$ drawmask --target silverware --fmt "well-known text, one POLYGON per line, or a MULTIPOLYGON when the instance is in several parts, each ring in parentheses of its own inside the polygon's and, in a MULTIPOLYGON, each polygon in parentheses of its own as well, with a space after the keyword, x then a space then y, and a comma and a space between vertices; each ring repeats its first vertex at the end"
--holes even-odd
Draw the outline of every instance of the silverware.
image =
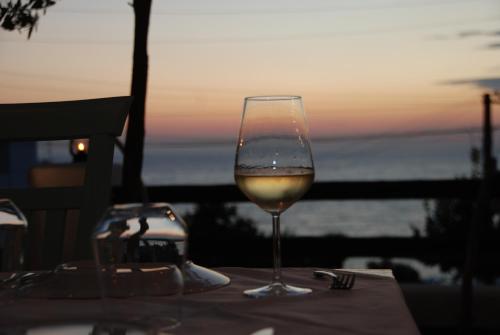
POLYGON ((18 272, 14 273, 9 277, 0 281, 0 293, 4 293, 7 291, 21 291, 39 284, 43 282, 59 271, 67 268, 67 264, 62 264, 51 270, 39 271, 35 272, 27 271, 18 272))
POLYGON ((10 277, 5 279, 0 282, 0 289, 19 289, 27 287, 44 280, 54 273, 54 271, 42 271, 38 272, 20 272, 12 274, 10 277))
POLYGON ((316 270, 312 272, 315 279, 323 279, 327 278, 331 279, 330 289, 350 289, 354 286, 355 280, 355 273, 347 273, 339 272, 335 273, 331 271, 321 270, 316 270))

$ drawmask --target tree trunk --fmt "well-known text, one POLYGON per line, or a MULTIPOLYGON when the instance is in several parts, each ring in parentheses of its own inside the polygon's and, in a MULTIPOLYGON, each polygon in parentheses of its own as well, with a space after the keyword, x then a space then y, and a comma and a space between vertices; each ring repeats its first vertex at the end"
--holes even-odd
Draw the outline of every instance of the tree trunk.
POLYGON ((134 98, 128 118, 128 123, 124 155, 123 173, 122 182, 128 201, 143 201, 141 174, 142 170, 144 139, 145 135, 145 105, 147 88, 148 70, 148 58, 147 47, 151 5, 152 0, 134 0, 132 5, 134 10, 135 21, 134 40, 133 64, 131 90, 131 94, 134 98))

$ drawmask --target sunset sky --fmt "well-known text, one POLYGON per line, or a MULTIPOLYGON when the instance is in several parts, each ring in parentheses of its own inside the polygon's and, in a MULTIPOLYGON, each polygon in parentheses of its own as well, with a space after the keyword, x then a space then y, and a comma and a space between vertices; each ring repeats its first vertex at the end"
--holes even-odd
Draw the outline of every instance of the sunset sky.
MULTIPOLYGON (((500 88, 500 2, 496 0, 461 1, 457 0, 432 1, 426 0, 319 1, 263 0, 249 2, 238 0, 217 1, 195 0, 185 1, 153 0, 149 43, 150 75, 147 108, 147 139, 177 140, 234 138, 238 131, 244 97, 252 95, 290 94, 303 96, 313 137, 319 137, 475 126, 480 124, 481 96, 489 88, 500 88)), ((38 29, 28 41, 25 33, 0 31, 0 103, 79 99, 129 94, 132 60, 133 14, 127 0, 59 0, 40 20, 38 29)))

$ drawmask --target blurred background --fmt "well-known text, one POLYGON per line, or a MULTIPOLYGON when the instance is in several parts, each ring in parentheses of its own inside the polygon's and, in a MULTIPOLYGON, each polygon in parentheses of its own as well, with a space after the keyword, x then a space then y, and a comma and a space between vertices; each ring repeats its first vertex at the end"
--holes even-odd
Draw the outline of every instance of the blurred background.
MULTIPOLYGON (((492 0, 464 1, 371 0, 362 3, 349 1, 192 1, 153 1, 149 31, 149 73, 146 104, 146 131, 142 177, 145 185, 207 185, 232 184, 235 147, 244 97, 254 95, 289 94, 302 95, 310 126, 317 181, 359 181, 469 178, 480 174, 481 127, 483 106, 482 95, 500 89, 500 2, 492 0)), ((0 30, 0 103, 69 100, 130 94, 134 30, 134 11, 126 0, 88 1, 60 0, 40 14, 39 22, 28 40, 26 32, 0 30)), ((288 236, 311 236, 340 235, 355 237, 409 237, 426 235, 439 203, 429 200, 352 201, 301 201, 283 214, 283 228, 288 236)), ((72 161, 67 143, 45 142, 26 149, 28 157, 4 159, 0 165, 0 182, 4 185, 26 183, 10 170, 16 159, 25 167, 39 163, 67 163, 72 161)), ((418 269, 421 281, 451 283, 458 270, 413 260, 397 260, 418 269)), ((271 226, 266 214, 249 203, 237 203, 237 215, 248 219, 260 234, 270 235, 271 226)), ((380 258, 349 258, 343 266, 357 267, 380 258)), ((196 211, 196 204, 177 204, 178 209, 189 217, 196 211)), ((122 164, 122 155, 118 150, 115 157, 117 166, 122 164)), ((500 150, 493 145, 493 156, 500 150)))

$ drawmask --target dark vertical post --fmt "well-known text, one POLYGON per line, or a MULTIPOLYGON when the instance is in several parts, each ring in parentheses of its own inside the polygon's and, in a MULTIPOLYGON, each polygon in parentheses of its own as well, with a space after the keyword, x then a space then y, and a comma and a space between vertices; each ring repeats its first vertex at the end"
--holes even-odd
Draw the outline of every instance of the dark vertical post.
POLYGON ((148 72, 148 57, 147 48, 151 6, 152 0, 134 0, 133 5, 135 20, 134 40, 133 63, 131 94, 134 98, 129 115, 128 122, 124 158, 122 184, 128 201, 137 201, 142 200, 142 184, 141 177, 143 158, 143 151, 145 131, 144 121, 145 117, 145 105, 147 88, 148 72))
POLYGON ((491 99, 489 94, 485 94, 483 97, 484 114, 483 119, 483 154, 484 158, 483 165, 483 172, 486 177, 491 177, 492 173, 494 170, 494 160, 492 154, 492 134, 491 111, 491 99))
POLYGON ((474 302, 473 295, 473 286, 472 284, 477 265, 477 257, 482 228, 489 222, 490 211, 491 181, 493 174, 495 164, 492 155, 492 138, 491 115, 491 102, 489 94, 483 95, 483 133, 482 150, 483 162, 482 181, 478 195, 473 219, 470 225, 467 241, 461 292, 461 306, 460 329, 462 334, 472 334, 473 317, 473 306, 474 302))

